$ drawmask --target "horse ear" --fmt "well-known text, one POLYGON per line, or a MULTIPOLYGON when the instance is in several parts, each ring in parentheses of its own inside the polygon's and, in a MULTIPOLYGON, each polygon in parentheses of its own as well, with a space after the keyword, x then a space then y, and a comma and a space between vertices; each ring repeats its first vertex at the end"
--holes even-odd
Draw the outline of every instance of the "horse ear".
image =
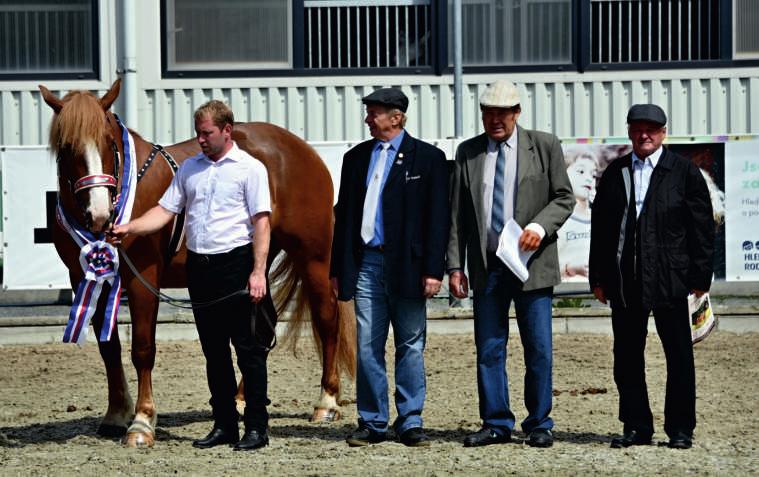
POLYGON ((43 85, 37 85, 40 91, 45 102, 53 109, 56 114, 59 113, 63 106, 63 102, 43 85))
POLYGON ((99 101, 104 111, 107 111, 111 106, 118 96, 120 91, 121 79, 117 78, 113 84, 110 89, 99 101))

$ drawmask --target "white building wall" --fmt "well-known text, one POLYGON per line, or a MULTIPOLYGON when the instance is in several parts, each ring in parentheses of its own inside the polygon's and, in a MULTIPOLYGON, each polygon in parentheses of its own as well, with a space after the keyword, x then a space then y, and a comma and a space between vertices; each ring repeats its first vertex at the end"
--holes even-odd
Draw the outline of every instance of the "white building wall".
MULTIPOLYGON (((137 118, 124 118, 125 122, 150 140, 166 145, 192 137, 192 113, 197 106, 212 98, 229 102, 239 121, 268 121, 284 127, 309 141, 355 141, 367 137, 360 98, 379 86, 400 86, 410 99, 408 129, 413 135, 430 140, 451 137, 454 133, 453 76, 383 76, 263 77, 209 79, 161 78, 159 1, 135 0, 138 12, 137 35, 137 118)), ((523 126, 552 132, 563 138, 625 136, 625 112, 633 103, 652 102, 662 105, 670 118, 669 135, 682 136, 759 134, 759 68, 716 68, 710 69, 631 71, 579 73, 573 72, 472 75, 464 76, 463 133, 465 137, 481 132, 477 98, 488 83, 499 77, 507 77, 519 85, 523 111, 520 122, 523 126)), ((37 89, 38 81, 0 82, 0 145, 37 145, 46 143, 51 111, 43 102, 37 89)), ((90 89, 102 95, 116 78, 122 62, 119 40, 124 23, 118 19, 121 12, 114 0, 101 0, 101 80, 42 81, 49 88, 61 96, 71 89, 90 89)), ((120 100, 113 109, 123 115, 124 105, 120 100)))

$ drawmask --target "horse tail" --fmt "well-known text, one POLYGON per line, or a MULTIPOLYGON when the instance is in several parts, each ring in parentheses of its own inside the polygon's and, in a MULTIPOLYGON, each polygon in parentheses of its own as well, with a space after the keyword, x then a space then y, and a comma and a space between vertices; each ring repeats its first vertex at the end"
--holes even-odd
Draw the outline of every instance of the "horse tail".
MULTIPOLYGON (((307 294, 303 290, 303 281, 295 261, 290 255, 285 253, 276 263, 270 274, 270 280, 272 291, 272 295, 278 316, 283 316, 284 312, 289 312, 289 319, 282 341, 283 345, 287 348, 296 356, 298 339, 302 335, 308 321, 311 321, 311 333, 321 363, 323 347, 315 322, 310 312, 307 294)), ((337 321, 337 337, 336 364, 339 373, 345 373, 355 378, 356 364, 356 322, 353 308, 349 303, 340 301, 334 297, 336 304, 334 317, 337 321)))
POLYGON ((338 369, 343 372, 354 378, 356 373, 356 348, 357 344, 355 308, 351 303, 339 300, 335 297, 337 304, 335 311, 337 315, 338 324, 337 361, 338 369))
MULTIPOLYGON (((296 346, 303 327, 309 317, 307 298, 302 291, 302 279, 296 268, 294 259, 289 254, 283 253, 276 262, 273 269, 270 273, 270 285, 277 316, 281 317, 286 311, 291 314, 283 338, 283 342, 297 357, 296 346)), ((320 349, 320 342, 316 345, 320 349)))

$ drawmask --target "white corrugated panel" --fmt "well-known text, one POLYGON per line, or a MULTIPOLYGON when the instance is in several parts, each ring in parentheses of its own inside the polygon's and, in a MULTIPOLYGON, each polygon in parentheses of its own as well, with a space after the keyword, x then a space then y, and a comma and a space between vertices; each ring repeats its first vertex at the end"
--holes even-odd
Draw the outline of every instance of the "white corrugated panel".
MULTIPOLYGON (((759 134, 759 68, 744 68, 727 70, 692 70, 610 73, 562 73, 509 76, 517 83, 522 99, 521 126, 551 131, 563 138, 626 136, 625 114, 631 104, 650 101, 661 105, 670 118, 669 134, 680 136, 759 134)), ((376 88, 387 86, 399 86, 410 99, 407 128, 415 136, 431 140, 451 137, 454 133, 452 77, 415 77, 411 78, 379 77, 274 78, 273 85, 249 87, 225 86, 233 80, 209 80, 210 87, 177 87, 174 80, 172 88, 140 90, 138 95, 139 131, 146 139, 169 145, 193 136, 192 112, 209 99, 219 99, 230 103, 239 121, 266 121, 282 126, 309 141, 353 141, 368 138, 361 98, 376 88)), ((51 111, 41 98, 35 84, 21 90, 0 90, 0 145, 37 145, 46 143, 51 111)), ((495 75, 465 76, 462 119, 465 138, 481 132, 478 103, 479 96, 495 75)), ((62 97, 67 91, 54 91, 62 97)))

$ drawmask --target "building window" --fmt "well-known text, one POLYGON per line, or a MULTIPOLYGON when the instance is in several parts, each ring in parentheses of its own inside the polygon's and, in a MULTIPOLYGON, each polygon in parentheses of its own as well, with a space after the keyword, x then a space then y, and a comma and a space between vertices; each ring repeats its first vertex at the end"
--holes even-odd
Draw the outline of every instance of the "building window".
POLYGON ((167 69, 174 72, 198 70, 237 70, 287 68, 292 66, 291 43, 291 0, 213 0, 167 0, 165 17, 167 69))
POLYGON ((305 67, 310 69, 319 68, 399 68, 431 66, 433 23, 430 0, 371 1, 365 0, 304 0, 304 39, 305 67))
POLYGON ((29 77, 42 78, 54 76, 71 76, 77 78, 94 77, 98 69, 97 57, 98 31, 96 17, 97 2, 92 0, 58 0, 18 1, 0 0, 0 75, 12 77, 29 77))
MULTIPOLYGON (((462 0, 462 53, 464 66, 540 65, 555 64, 567 64, 572 62, 572 0, 462 0)), ((453 65, 453 0, 448 0, 448 64, 453 65)))
POLYGON ((677 1, 663 0, 591 0, 591 64, 670 62, 715 60, 720 58, 720 0, 681 0, 677 1))
POLYGON ((759 59, 759 23, 759 7, 756 0, 735 0, 734 8, 733 12, 734 32, 733 42, 734 46, 734 59, 759 59))

